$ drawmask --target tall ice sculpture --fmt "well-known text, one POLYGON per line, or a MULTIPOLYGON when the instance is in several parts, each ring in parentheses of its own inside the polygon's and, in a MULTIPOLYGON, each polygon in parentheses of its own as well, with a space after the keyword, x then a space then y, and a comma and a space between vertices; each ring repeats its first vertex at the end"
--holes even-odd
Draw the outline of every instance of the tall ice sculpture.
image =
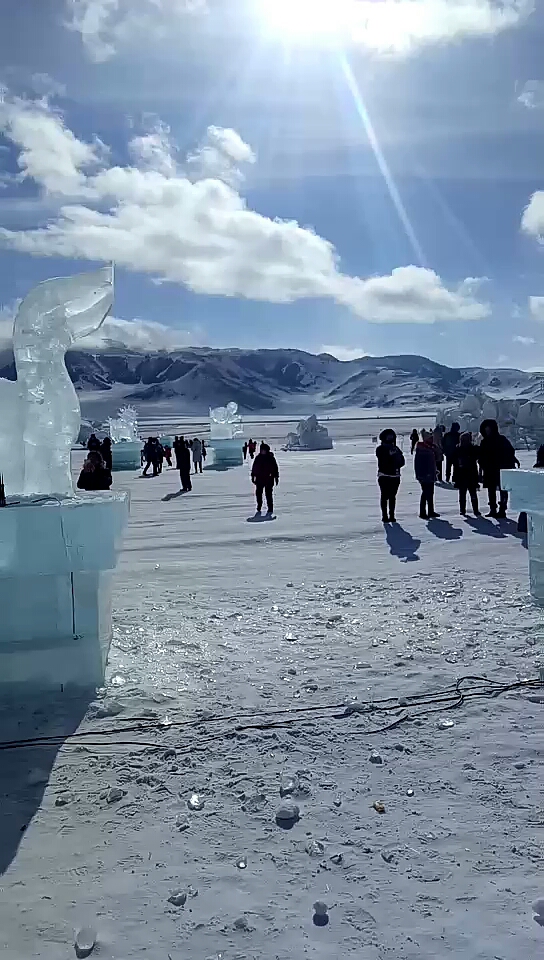
POLYGON ((71 448, 79 433, 80 405, 65 365, 65 352, 76 341, 97 330, 111 309, 113 298, 113 268, 109 266, 90 273, 47 281, 33 288, 21 304, 14 322, 13 343, 17 381, 0 380, 0 471, 4 479, 6 506, 0 508, 0 692, 1 698, 100 686, 103 681, 105 664, 111 638, 111 580, 122 533, 128 517, 128 496, 125 492, 74 495, 70 466, 71 448))
POLYGON ((130 406, 124 406, 120 408, 118 418, 108 418, 107 422, 110 436, 113 443, 112 450, 112 469, 116 471, 137 469, 141 467, 141 457, 142 443, 139 436, 136 410, 130 406))
POLYGON ((210 439, 209 444, 214 452, 213 460, 210 465, 211 469, 222 470, 241 465, 243 461, 243 428, 242 419, 238 412, 238 405, 234 402, 229 402, 226 407, 218 407, 210 410, 210 439))

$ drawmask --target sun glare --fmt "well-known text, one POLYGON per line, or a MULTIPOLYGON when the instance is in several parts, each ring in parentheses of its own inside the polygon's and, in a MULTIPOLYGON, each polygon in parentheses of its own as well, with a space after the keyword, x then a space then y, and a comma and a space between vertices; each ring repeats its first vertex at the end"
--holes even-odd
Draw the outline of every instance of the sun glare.
POLYGON ((333 39, 355 30, 361 22, 361 7, 358 0, 260 0, 263 20, 267 31, 283 37, 300 40, 320 37, 333 39))

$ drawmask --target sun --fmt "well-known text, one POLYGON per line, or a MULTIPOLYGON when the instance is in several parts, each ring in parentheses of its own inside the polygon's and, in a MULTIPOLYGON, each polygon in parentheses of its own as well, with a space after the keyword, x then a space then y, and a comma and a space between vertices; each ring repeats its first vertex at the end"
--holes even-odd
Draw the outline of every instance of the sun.
POLYGON ((307 40, 318 38, 336 39, 353 33, 361 23, 362 16, 361 12, 362 8, 359 0, 258 0, 262 23, 268 33, 288 39, 307 40))

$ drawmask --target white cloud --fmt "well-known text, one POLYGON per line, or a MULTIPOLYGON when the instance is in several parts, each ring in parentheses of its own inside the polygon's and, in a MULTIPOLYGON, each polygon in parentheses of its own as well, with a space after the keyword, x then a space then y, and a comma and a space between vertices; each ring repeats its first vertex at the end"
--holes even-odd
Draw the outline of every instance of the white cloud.
POLYGON ((544 321, 544 297, 536 296, 530 296, 529 299, 529 309, 530 313, 535 320, 540 321, 544 321))
POLYGON ((544 107, 544 82, 539 80, 527 80, 517 98, 521 104, 530 109, 539 109, 544 107))
POLYGON ((532 196, 522 215, 521 227, 524 232, 541 240, 544 236, 544 191, 536 191, 532 196))
POLYGON ((32 89, 40 96, 48 97, 63 96, 67 93, 65 85, 59 82, 46 73, 34 73, 31 78, 32 89))
MULTIPOLYGON (((0 107, 0 130, 20 148, 19 165, 24 176, 32 177, 45 194, 59 197, 59 210, 46 226, 25 230, 0 229, 0 242, 19 251, 37 255, 115 262, 122 267, 188 286, 193 292, 283 303, 306 298, 328 298, 351 309, 357 316, 375 323, 390 322, 431 323, 435 321, 483 319, 491 309, 476 296, 480 281, 469 278, 449 289, 434 271, 411 265, 395 268, 389 276, 365 278, 347 276, 340 271, 338 255, 330 242, 294 221, 273 220, 250 209, 240 193, 216 176, 192 181, 178 166, 164 127, 131 143, 133 166, 108 166, 103 145, 84 144, 65 128, 61 117, 42 103, 35 105, 9 100, 0 107)), ((253 151, 233 131, 212 127, 198 155, 205 156, 208 144, 221 151, 230 164, 226 174, 230 179, 238 161, 254 161, 253 151)))
POLYGON ((256 157, 250 146, 244 142, 237 132, 229 128, 221 128, 212 125, 207 128, 207 141, 187 157, 187 166, 191 179, 198 180, 208 178, 214 178, 235 186, 243 180, 239 165, 247 163, 252 164, 256 163, 256 157))
POLYGON ((124 47, 139 38, 153 36, 155 41, 166 38, 187 24, 187 16, 209 12, 212 20, 225 15, 236 15, 239 30, 249 29, 265 35, 301 41, 310 36, 312 44, 343 41, 381 53, 407 55, 425 45, 447 42, 466 37, 491 37, 524 21, 534 10, 534 0, 329 0, 330 8, 321 0, 318 11, 312 11, 313 0, 237 0, 190 0, 65 0, 69 27, 80 33, 89 55, 96 63, 108 60, 124 47))
POLYGON ((338 345, 323 345, 318 352, 328 354, 343 362, 359 359, 370 355, 361 348, 353 347, 349 347, 338 345))
POLYGON ((513 342, 521 344, 525 346, 529 346, 535 344, 536 341, 531 337, 518 335, 513 337, 513 342))

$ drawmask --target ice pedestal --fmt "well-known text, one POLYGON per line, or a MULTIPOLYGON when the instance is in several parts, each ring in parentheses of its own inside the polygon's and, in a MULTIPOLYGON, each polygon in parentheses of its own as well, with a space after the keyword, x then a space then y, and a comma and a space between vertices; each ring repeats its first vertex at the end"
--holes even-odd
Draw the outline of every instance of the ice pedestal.
POLYGON ((214 455, 210 462, 206 464, 206 469, 225 470, 234 467, 242 465, 243 461, 243 440, 239 438, 233 439, 211 439, 208 443, 208 449, 212 449, 214 455))
POLYGON ((70 499, 13 503, 0 510, 0 696, 29 696, 78 689, 89 689, 102 685, 111 636, 111 585, 122 533, 128 518, 129 502, 127 493, 106 493, 70 499))
POLYGON ((530 591, 533 598, 539 605, 544 606, 544 470, 502 470, 501 475, 501 487, 510 493, 511 507, 517 511, 526 511, 528 518, 528 528, 527 541, 529 560, 530 591))
POLYGON ((139 441, 120 441, 112 444, 112 467, 113 471, 131 470, 139 469, 141 466, 141 457, 142 443, 139 441))

